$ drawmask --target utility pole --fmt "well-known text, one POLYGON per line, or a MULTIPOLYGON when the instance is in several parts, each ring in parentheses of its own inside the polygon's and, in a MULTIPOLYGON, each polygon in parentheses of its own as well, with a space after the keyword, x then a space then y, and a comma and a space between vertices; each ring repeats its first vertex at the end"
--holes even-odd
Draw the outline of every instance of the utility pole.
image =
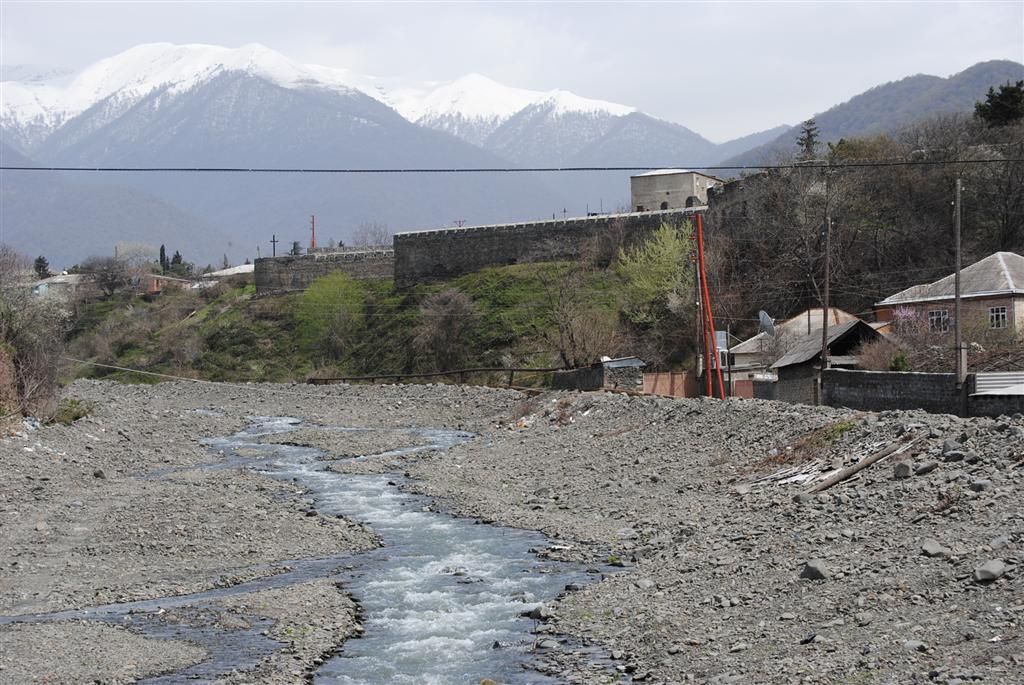
POLYGON ((828 367, 828 338, 830 306, 830 275, 831 257, 830 253, 831 217, 826 214, 825 223, 825 263, 824 292, 822 313, 823 319, 822 324, 822 345, 820 363, 818 405, 823 402, 823 388, 824 372, 828 367))
POLYGON ((276 238, 276 234, 272 234, 272 240, 270 241, 272 245, 272 256, 276 258, 276 245, 279 241, 276 238))
POLYGON ((310 251, 312 252, 316 250, 316 234, 315 230, 316 228, 315 219, 315 215, 311 215, 311 236, 310 251))
POLYGON ((954 210, 955 268, 955 282, 954 328, 956 363, 957 389, 962 389, 966 379, 966 350, 963 345, 962 337, 961 318, 961 200, 962 183, 959 173, 956 177, 954 210))

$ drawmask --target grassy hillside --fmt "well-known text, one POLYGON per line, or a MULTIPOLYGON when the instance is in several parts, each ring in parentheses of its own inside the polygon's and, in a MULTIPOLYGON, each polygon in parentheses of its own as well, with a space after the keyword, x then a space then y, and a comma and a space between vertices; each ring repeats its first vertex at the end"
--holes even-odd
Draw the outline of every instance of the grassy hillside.
MULTIPOLYGON (((468 297, 473 307, 456 340, 440 332, 445 345, 463 345, 462 366, 560 366, 558 348, 560 311, 565 310, 567 283, 572 283, 573 305, 615 324, 620 304, 621 279, 612 271, 580 271, 578 266, 567 264, 523 264, 480 271, 446 283, 395 291, 390 281, 352 281, 342 276, 323 279, 307 292, 257 299, 253 286, 225 288, 216 292, 169 291, 151 301, 125 294, 80 308, 70 344, 71 356, 97 363, 209 380, 254 381, 302 380, 311 375, 356 375, 439 371, 429 350, 417 347, 416 337, 422 326, 423 306, 433 295, 454 289, 468 297)), ((81 366, 79 374, 91 377, 109 377, 136 382, 152 382, 157 378, 96 366, 81 366)), ((601 353, 615 354, 623 350, 613 345, 601 353)), ((616 340, 616 336, 601 330, 601 339, 616 340)))

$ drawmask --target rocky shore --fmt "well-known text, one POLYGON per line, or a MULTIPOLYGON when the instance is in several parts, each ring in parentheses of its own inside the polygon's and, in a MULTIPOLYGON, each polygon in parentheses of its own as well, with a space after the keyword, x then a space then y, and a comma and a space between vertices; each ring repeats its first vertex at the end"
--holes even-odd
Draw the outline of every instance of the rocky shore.
MULTIPOLYGON (((195 468, 219 460, 200 440, 239 431, 251 416, 294 416, 307 422, 300 430, 269 440, 315 446, 334 456, 379 454, 418 443, 374 428, 447 427, 477 432, 478 438, 445 452, 424 451, 333 466, 342 471, 404 473, 411 489, 433 496, 436 508, 482 520, 542 531, 554 539, 547 555, 615 569, 602 582, 573 589, 540 612, 537 630, 548 672, 562 682, 607 682, 609 678, 657 683, 906 683, 1024 682, 1024 593, 1021 582, 1024 541, 1024 417, 968 420, 916 412, 873 414, 754 401, 665 400, 608 394, 550 393, 534 397, 511 391, 443 386, 302 386, 177 383, 137 386, 79 381, 66 394, 91 405, 92 413, 70 426, 14 427, 0 442, 6 484, 0 493, 0 616, 26 615, 180 595, 278 574, 289 561, 371 549, 378 539, 360 523, 315 514, 299 489, 244 470, 195 468), (809 492, 827 477, 891 446, 900 451, 817 493, 809 492), (589 658, 590 644, 612 659, 598 668, 589 658)), ((128 682, 209 660, 207 648, 187 641, 144 637, 128 623, 68 620, 0 624, 0 682, 128 682), (96 640, 110 647, 105 657, 87 656, 96 640)), ((244 668, 216 675, 224 682, 304 683, 319 663, 360 630, 357 608, 334 583, 316 581, 218 599, 203 613, 169 609, 152 620, 255 629, 280 646, 244 668)))

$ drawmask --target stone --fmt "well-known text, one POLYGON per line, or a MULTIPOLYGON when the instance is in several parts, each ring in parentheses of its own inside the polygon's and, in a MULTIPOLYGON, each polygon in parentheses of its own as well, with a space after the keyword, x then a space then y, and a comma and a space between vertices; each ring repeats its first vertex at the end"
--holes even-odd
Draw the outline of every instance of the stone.
POLYGON ((997 537, 990 540, 988 544, 991 549, 995 550, 1003 548, 1007 546, 1010 542, 1009 536, 1002 535, 997 537))
POLYGON ((648 590, 652 589, 656 587, 656 583, 648 578, 643 578, 635 582, 636 587, 642 590, 648 590))
POLYGON ((926 539, 921 546, 921 550, 924 555, 930 557, 939 557, 946 558, 951 556, 951 551, 936 540, 932 539, 926 539))
POLYGON ((977 479, 972 481, 969 487, 973 491, 978 492, 982 492, 991 489, 992 485, 992 481, 987 479, 977 479))
POLYGON ((915 470, 915 475, 926 475, 937 469, 940 464, 936 461, 927 461, 917 466, 915 470))
POLYGON ((102 469, 95 469, 93 473, 93 477, 99 479, 104 479, 107 477, 102 469))
POLYGON ((959 450, 953 450, 943 454, 944 460, 948 462, 954 462, 963 461, 966 455, 963 451, 959 450))
POLYGON ((974 570, 974 580, 979 583, 986 582, 990 582, 998 579, 1004 575, 1006 568, 1005 564, 999 560, 989 560, 974 570))
POLYGON ((893 479, 905 479, 911 477, 913 474, 913 467, 910 461, 899 461, 894 465, 893 472, 893 479))
POLYGON ((789 612, 785 612, 779 616, 779 620, 784 621, 788 621, 797 619, 796 614, 789 612))
POLYGON ((906 640, 903 644, 904 649, 911 651, 924 652, 928 652, 928 646, 925 642, 918 640, 910 639, 912 640, 906 640))
POLYGON ((800 575, 801 578, 813 580, 823 580, 827 578, 827 570, 823 560, 819 559, 812 559, 806 563, 800 575))

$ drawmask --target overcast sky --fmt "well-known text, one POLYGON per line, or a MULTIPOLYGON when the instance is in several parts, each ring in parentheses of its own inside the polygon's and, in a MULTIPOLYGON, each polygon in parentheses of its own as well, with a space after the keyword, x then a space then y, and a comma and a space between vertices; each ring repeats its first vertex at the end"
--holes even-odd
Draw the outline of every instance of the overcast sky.
POLYGON ((476 71, 509 85, 540 90, 563 88, 585 96, 633 105, 652 115, 678 122, 717 142, 785 123, 793 124, 878 84, 918 73, 948 76, 980 61, 1005 58, 1024 63, 1024 0, 957 2, 857 2, 443 3, 61 2, 0 0, 0 59, 5 64, 50 64, 76 68, 144 42, 207 43, 236 47, 249 42, 260 42, 298 61, 350 68, 362 73, 413 80, 447 80, 476 71))

